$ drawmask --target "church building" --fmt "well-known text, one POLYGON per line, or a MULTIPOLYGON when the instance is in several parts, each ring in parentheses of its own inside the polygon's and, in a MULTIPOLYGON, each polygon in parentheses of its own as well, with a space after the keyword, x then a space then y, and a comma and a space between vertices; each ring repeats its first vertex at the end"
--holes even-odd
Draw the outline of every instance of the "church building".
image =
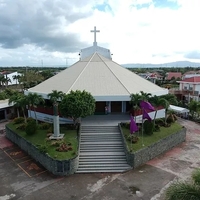
POLYGON ((146 93, 150 93, 158 96, 163 95, 168 93, 168 90, 160 87, 153 83, 141 77, 127 69, 121 66, 117 63, 112 60, 111 53, 109 49, 104 48, 97 45, 96 38, 96 32, 101 32, 94 27, 94 30, 90 31, 94 33, 94 39, 93 46, 86 48, 81 50, 80 56, 80 60, 71 66, 45 81, 29 89, 24 93, 37 93, 43 96, 43 98, 48 100, 48 94, 52 92, 52 90, 62 91, 64 93, 68 94, 72 90, 78 90, 90 92, 96 100, 96 109, 95 113, 98 114, 105 113, 105 108, 108 113, 125 113, 129 111, 130 107, 129 103, 131 94, 139 93, 142 91, 146 93))

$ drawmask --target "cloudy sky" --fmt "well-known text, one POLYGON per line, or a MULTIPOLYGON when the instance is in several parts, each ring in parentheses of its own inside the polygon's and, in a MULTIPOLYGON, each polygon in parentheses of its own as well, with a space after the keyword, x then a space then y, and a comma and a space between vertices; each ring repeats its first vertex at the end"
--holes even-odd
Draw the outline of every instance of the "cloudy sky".
POLYGON ((90 31, 96 26, 100 33, 97 33, 97 41, 98 45, 110 49, 113 55, 113 60, 119 64, 134 63, 163 63, 184 60, 200 62, 200 0, 0 0, 0 66, 38 66, 59 65, 70 65, 79 60, 80 49, 85 48, 92 45, 94 36, 90 31))

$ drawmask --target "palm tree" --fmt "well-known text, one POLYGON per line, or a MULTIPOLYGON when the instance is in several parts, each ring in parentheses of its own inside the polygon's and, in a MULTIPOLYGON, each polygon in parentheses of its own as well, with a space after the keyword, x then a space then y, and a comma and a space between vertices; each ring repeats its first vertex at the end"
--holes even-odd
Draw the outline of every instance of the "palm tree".
POLYGON ((22 110, 25 121, 26 123, 26 120, 25 109, 24 109, 27 104, 27 100, 25 95, 20 93, 12 95, 9 99, 9 105, 13 103, 14 105, 17 109, 17 114, 18 118, 20 116, 19 113, 19 108, 23 109, 22 110))
POLYGON ((176 96, 172 94, 165 94, 167 95, 162 95, 161 97, 162 99, 161 104, 165 109, 165 125, 167 121, 167 115, 170 104, 177 105, 178 103, 176 96))
POLYGON ((142 91, 140 91, 141 95, 141 100, 146 101, 148 101, 152 95, 151 93, 146 93, 142 91))
POLYGON ((166 200, 199 200, 200 198, 200 169, 198 169, 193 172, 192 177, 193 181, 191 183, 185 182, 177 182, 171 185, 166 191, 166 200))
POLYGON ((194 116, 196 112, 197 114, 200 110, 200 103, 196 101, 192 100, 188 105, 188 107, 192 116, 192 119, 194 119, 194 116))
POLYGON ((13 80, 16 80, 16 86, 18 82, 19 82, 20 76, 21 75, 13 75, 13 80))
POLYGON ((57 113, 58 107, 58 103, 59 99, 60 101, 63 99, 64 93, 62 91, 52 90, 52 93, 49 93, 48 96, 50 100, 53 104, 54 110, 54 115, 55 115, 59 114, 57 113))
POLYGON ((158 111, 157 108, 158 107, 162 105, 165 100, 165 99, 161 97, 163 96, 158 96, 154 95, 154 96, 149 98, 149 102, 153 105, 155 109, 154 120, 154 127, 155 125, 155 119, 156 121, 157 111, 158 111))
MULTIPOLYGON (((131 94, 130 97, 131 98, 130 103, 132 106, 133 111, 134 115, 135 115, 135 110, 136 111, 140 108, 139 105, 141 99, 141 95, 138 93, 134 94, 131 94)), ((135 116, 135 120, 136 120, 136 116, 135 116)))
POLYGON ((38 123, 36 114, 36 110, 35 109, 37 106, 38 105, 41 103, 44 103, 44 100, 42 96, 37 94, 38 93, 29 93, 26 98, 29 106, 30 107, 28 108, 33 107, 35 116, 36 123, 38 123))

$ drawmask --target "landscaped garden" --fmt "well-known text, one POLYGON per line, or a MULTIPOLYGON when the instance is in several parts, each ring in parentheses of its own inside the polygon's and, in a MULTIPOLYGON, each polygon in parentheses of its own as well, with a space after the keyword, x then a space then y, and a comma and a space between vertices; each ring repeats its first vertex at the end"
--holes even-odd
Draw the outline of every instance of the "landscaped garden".
POLYGON ((20 117, 13 120, 13 122, 12 122, 7 125, 9 129, 10 129, 14 132, 28 141, 38 148, 42 153, 46 153, 51 157, 58 160, 67 160, 73 158, 77 155, 78 147, 77 131, 73 128, 73 125, 61 125, 60 130, 64 135, 64 138, 60 140, 50 140, 49 137, 52 134, 53 130, 53 125, 48 123, 42 123, 36 124, 34 119, 28 118, 27 120, 27 124, 24 122, 24 118, 20 117), (27 125, 31 123, 33 127, 28 127, 29 130, 27 132, 27 125))
MULTIPOLYGON (((153 144, 157 142, 161 139, 162 139, 179 131, 183 128, 182 127, 178 122, 174 122, 172 123, 168 126, 164 126, 164 122, 163 121, 163 126, 161 125, 156 124, 157 129, 155 129, 153 130, 153 134, 148 134, 148 132, 144 129, 142 135, 142 128, 140 125, 139 130, 140 131, 133 133, 135 134, 130 134, 130 123, 122 123, 121 125, 122 131, 124 135, 128 149, 131 152, 135 152, 143 148, 153 144)), ((156 121, 159 123, 159 121, 162 122, 162 119, 160 119, 156 121)), ((147 130, 150 131, 150 129, 147 130)))

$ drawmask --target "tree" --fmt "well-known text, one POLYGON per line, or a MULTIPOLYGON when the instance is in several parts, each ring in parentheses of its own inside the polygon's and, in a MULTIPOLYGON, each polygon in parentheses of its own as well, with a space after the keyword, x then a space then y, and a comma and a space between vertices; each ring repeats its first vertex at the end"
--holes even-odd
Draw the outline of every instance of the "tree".
POLYGON ((188 107, 190 112, 192 116, 192 119, 194 119, 194 115, 200 111, 200 103, 196 101, 193 100, 189 102, 188 107))
POLYGON ((148 101, 151 96, 151 93, 146 93, 142 91, 140 91, 141 95, 141 96, 140 100, 147 101, 148 101))
POLYGON ((157 112, 158 111, 157 108, 158 107, 164 104, 165 99, 161 96, 157 96, 155 95, 152 97, 150 97, 149 102, 155 107, 154 122, 154 126, 155 128, 155 123, 157 112))
POLYGON ((60 100, 61 102, 62 98, 63 100, 64 94, 62 91, 52 90, 52 93, 49 93, 48 96, 50 100, 53 104, 53 106, 58 106, 58 103, 56 103, 60 100))
POLYGON ((29 106, 30 107, 28 108, 33 107, 35 116, 36 123, 38 123, 37 119, 36 112, 35 108, 41 103, 44 103, 44 100, 42 96, 37 94, 38 93, 29 93, 26 98, 27 100, 27 102, 29 106))
MULTIPOLYGON (((133 112, 135 116, 135 111, 136 111, 140 108, 139 104, 141 99, 141 95, 138 93, 134 94, 131 94, 130 97, 131 98, 130 103, 132 106, 133 112)), ((135 117, 136 119, 136 116, 135 117)))
POLYGON ((16 80, 16 86, 18 82, 19 82, 20 76, 21 75, 13 75, 13 80, 16 80))
POLYGON ((9 105, 13 103, 14 105, 17 109, 17 116, 20 117, 19 112, 19 108, 23 109, 22 110, 25 121, 26 123, 26 120, 25 109, 24 109, 27 104, 27 100, 25 95, 21 93, 16 93, 18 94, 13 94, 9 99, 9 105))
POLYGON ((166 200, 199 200, 200 198, 200 169, 198 169, 193 172, 192 177, 193 181, 191 183, 187 182, 177 182, 171 185, 166 191, 166 200))
POLYGON ((170 104, 177 105, 178 103, 176 96, 172 94, 168 94, 160 96, 162 99, 161 104, 165 109, 165 125, 167 121, 167 115, 170 104))
POLYGON ((63 100, 64 94, 62 91, 52 90, 52 93, 49 93, 48 96, 50 100, 53 104, 54 115, 58 115, 58 101, 60 100, 61 102, 62 98, 63 100))
POLYGON ((74 124, 79 117, 85 118, 84 117, 91 115, 95 112, 95 100, 92 95, 89 92, 77 90, 75 91, 71 91, 69 94, 65 95, 63 99, 60 104, 60 110, 63 115, 63 116, 70 117, 73 119, 74 124))

